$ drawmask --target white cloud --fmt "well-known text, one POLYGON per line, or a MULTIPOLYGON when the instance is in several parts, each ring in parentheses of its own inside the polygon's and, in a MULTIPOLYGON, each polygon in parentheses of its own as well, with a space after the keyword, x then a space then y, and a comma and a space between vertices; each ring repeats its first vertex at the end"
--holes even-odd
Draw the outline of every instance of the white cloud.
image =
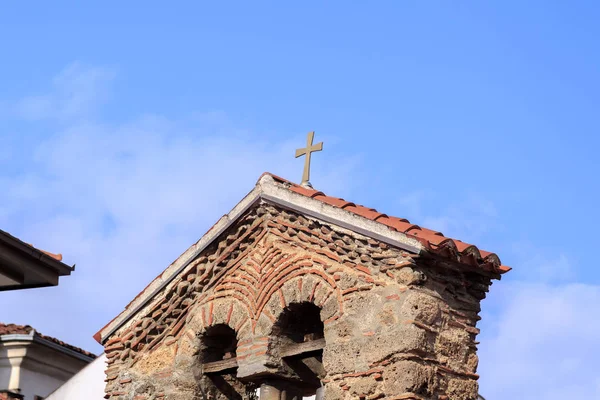
POLYGON ((475 241, 492 229, 498 229, 498 213, 494 203, 477 193, 467 191, 461 199, 440 199, 439 195, 429 190, 417 190, 403 195, 398 201, 403 210, 402 214, 409 218, 411 222, 423 227, 439 231, 450 237, 457 238, 469 242, 475 241), (445 205, 440 208, 440 203, 445 205))
POLYGON ((597 343, 600 332, 600 321, 596 307, 600 302, 600 286, 581 284, 571 284, 555 285, 500 282, 492 288, 489 298, 484 303, 492 302, 497 311, 492 314, 483 313, 480 358, 481 392, 488 400, 513 399, 548 399, 583 398, 587 399, 600 398, 600 370, 595 366, 600 355, 600 348, 597 343))
MULTIPOLYGON (((100 85, 107 76, 102 68, 70 67, 55 80, 57 90, 42 97, 53 100, 28 116, 47 117, 58 110, 65 119, 63 129, 35 143, 19 175, 0 176, 4 199, 0 206, 0 227, 44 249, 64 253, 66 263, 78 263, 73 276, 63 278, 57 288, 4 293, 2 320, 33 325, 45 333, 97 351, 91 336, 115 315, 159 273, 192 244, 222 215, 227 212, 251 189, 262 172, 266 170, 292 179, 302 171, 302 161, 292 158, 297 141, 267 139, 238 127, 222 112, 190 113, 188 118, 177 120, 162 116, 142 116, 122 125, 112 126, 90 119, 95 93, 105 91, 100 85)), ((334 191, 342 187, 348 192, 347 177, 352 176, 353 160, 322 158, 313 174, 315 186, 334 191)), ((292 136, 303 144, 304 132, 292 136)))
POLYGON ((559 249, 546 249, 543 251, 530 243, 521 241, 512 245, 512 251, 516 258, 520 260, 519 266, 520 272, 520 276, 527 277, 543 282, 567 282, 574 281, 577 277, 577 270, 573 261, 567 257, 567 255, 559 249))
POLYGON ((14 108, 17 116, 30 120, 55 119, 68 120, 86 115, 95 110, 97 106, 107 100, 108 94, 108 85, 115 76, 115 70, 107 67, 88 67, 76 62, 67 67, 53 79, 52 85, 53 89, 50 93, 25 97, 17 102, 14 108))

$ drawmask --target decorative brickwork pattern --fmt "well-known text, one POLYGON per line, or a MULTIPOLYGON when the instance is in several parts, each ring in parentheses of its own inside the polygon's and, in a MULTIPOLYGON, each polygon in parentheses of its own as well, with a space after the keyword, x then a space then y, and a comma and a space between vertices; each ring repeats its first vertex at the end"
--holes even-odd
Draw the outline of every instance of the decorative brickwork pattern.
POLYGON ((108 359, 106 399, 250 399, 252 390, 265 374, 281 374, 284 370, 273 328, 289 304, 308 302, 320 307, 326 343, 322 361, 327 374, 324 380, 326 399, 438 399, 475 400, 478 387, 476 342, 479 301, 484 298, 492 279, 500 277, 496 272, 426 256, 413 254, 359 234, 263 202, 250 210, 206 249, 146 306, 104 343, 108 359), (216 380, 206 378, 202 369, 200 338, 207 328, 221 324, 234 328, 237 335, 237 371, 216 380))
POLYGON ((405 219, 387 215, 372 208, 368 208, 343 199, 325 195, 323 192, 301 186, 269 173, 264 173, 279 183, 284 185, 291 191, 322 202, 385 225, 392 229, 406 234, 417 239, 431 252, 466 265, 476 266, 487 271, 493 271, 501 274, 510 271, 510 267, 501 265, 499 257, 495 254, 478 248, 474 245, 466 243, 460 240, 447 237, 442 233, 418 226, 405 219))

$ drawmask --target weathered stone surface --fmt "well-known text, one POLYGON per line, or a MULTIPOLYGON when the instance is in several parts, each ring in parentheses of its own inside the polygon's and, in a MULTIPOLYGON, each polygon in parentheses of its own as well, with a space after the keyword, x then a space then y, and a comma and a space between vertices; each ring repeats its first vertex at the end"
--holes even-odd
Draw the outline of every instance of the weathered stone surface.
POLYGON ((415 291, 409 291, 402 305, 401 314, 405 319, 415 320, 429 325, 433 325, 437 321, 441 314, 440 309, 439 300, 428 294, 415 291))
POLYGON ((478 386, 477 382, 473 380, 469 380, 451 379, 448 384, 447 393, 450 399, 455 400, 477 400, 478 386))
POLYGON ((334 375, 354 372, 358 369, 368 369, 368 366, 362 357, 362 344, 357 341, 349 341, 347 342, 338 342, 328 343, 323 356, 323 360, 324 366, 328 374, 334 375))
POLYGON ((426 396, 432 395, 435 391, 435 372, 433 367, 427 366, 414 361, 402 361, 395 364, 392 368, 388 369, 384 375, 384 386, 386 393, 402 394, 408 392, 426 396))
POLYGON ((403 267, 391 273, 395 276, 397 282, 404 285, 416 285, 423 284, 427 278, 426 274, 413 268, 409 267, 403 267))

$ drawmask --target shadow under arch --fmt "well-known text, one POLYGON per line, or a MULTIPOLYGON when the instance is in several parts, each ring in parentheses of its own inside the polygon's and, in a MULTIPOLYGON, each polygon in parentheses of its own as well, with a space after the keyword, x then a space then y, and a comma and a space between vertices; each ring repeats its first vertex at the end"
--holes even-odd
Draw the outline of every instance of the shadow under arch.
POLYGON ((278 337, 282 345, 286 344, 301 343, 324 338, 324 325, 321 319, 321 308, 310 302, 296 302, 289 305, 285 308, 273 326, 271 334, 278 337))
POLYGON ((199 334, 198 372, 196 377, 198 384, 198 394, 200 399, 237 400, 256 399, 256 386, 237 379, 237 352, 238 340, 236 331, 227 324, 220 323, 208 327, 199 334))
POLYGON ((270 377, 269 385, 278 385, 289 392, 296 393, 304 397, 315 395, 322 385, 321 381, 326 375, 323 365, 323 350, 325 346, 324 329, 324 324, 321 318, 321 308, 311 302, 292 302, 284 308, 273 325, 269 339, 272 356, 281 360, 280 367, 280 373, 275 377, 270 377))
POLYGON ((200 362, 204 364, 229 359, 236 358, 237 346, 237 336, 234 329, 225 324, 217 324, 206 329, 204 333, 200 337, 200 362))

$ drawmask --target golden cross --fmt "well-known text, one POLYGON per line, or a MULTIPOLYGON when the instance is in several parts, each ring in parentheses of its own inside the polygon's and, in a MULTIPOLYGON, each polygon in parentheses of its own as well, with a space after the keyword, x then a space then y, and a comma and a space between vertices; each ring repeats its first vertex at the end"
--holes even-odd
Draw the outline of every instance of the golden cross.
POLYGON ((307 144, 306 148, 298 149, 296 150, 295 157, 297 158, 303 155, 306 155, 304 168, 302 180, 301 185, 309 186, 312 187, 309 181, 310 173, 311 152, 321 151, 323 148, 323 141, 313 146, 314 132, 308 132, 307 140, 307 144))

